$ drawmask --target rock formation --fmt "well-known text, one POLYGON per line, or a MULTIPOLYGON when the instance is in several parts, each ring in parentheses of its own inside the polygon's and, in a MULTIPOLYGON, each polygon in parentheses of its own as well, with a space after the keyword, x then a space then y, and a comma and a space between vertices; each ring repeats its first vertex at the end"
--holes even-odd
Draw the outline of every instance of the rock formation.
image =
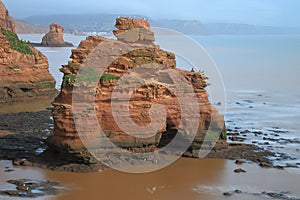
POLYGON ((63 36, 64 29, 63 26, 60 25, 55 23, 51 23, 50 27, 50 31, 42 38, 42 41, 41 46, 50 47, 71 47, 74 45, 72 44, 64 41, 63 36))
POLYGON ((49 72, 48 67, 48 60, 43 54, 34 48, 27 42, 20 40, 14 32, 14 23, 8 15, 7 10, 3 14, 2 10, 6 10, 2 2, 1 2, 1 12, 0 19, 1 17, 0 38, 0 103, 6 103, 19 102, 37 98, 49 98, 54 96, 57 92, 55 88, 55 81, 49 72), (1 19, 8 19, 5 22, 1 19))
MULTIPOLYGON (((152 151, 157 148, 164 146, 170 142, 179 129, 181 113, 179 103, 175 95, 162 85, 156 84, 146 84, 136 89, 130 99, 130 116, 135 123, 141 126, 145 126, 155 119, 150 118, 149 111, 153 104, 158 103, 165 105, 167 115, 166 124, 151 137, 138 139, 123 132, 113 118, 111 105, 112 93, 121 77, 136 66, 146 64, 153 66, 156 64, 162 64, 171 69, 175 70, 185 78, 194 89, 198 103, 194 106, 199 106, 200 113, 199 122, 199 128, 195 139, 188 151, 192 152, 200 147, 203 142, 204 137, 208 130, 210 124, 215 130, 222 131, 222 137, 225 138, 224 119, 210 103, 208 99, 208 94, 205 89, 207 85, 205 76, 201 73, 176 69, 176 63, 174 54, 163 50, 153 43, 154 37, 148 22, 141 19, 118 18, 115 27, 119 29, 114 32, 119 41, 125 41, 137 45, 146 43, 148 47, 141 49, 134 50, 120 56, 109 65, 100 79, 96 89, 95 106, 92 112, 96 112, 98 121, 104 132, 109 139, 120 147, 135 152, 143 152, 152 151), (136 29, 134 32, 126 36, 126 30, 136 29)), ((79 69, 84 69, 84 63, 89 55, 98 45, 108 41, 115 41, 98 36, 90 36, 81 42, 77 49, 72 50, 71 60, 61 70, 64 74, 61 91, 53 103, 54 135, 48 138, 47 142, 51 149, 64 155, 64 158, 69 159, 74 162, 82 162, 88 164, 94 163, 94 159, 84 147, 76 129, 74 119, 72 108, 72 96, 77 73, 79 69)), ((143 72, 146 77, 156 73, 161 73, 153 67, 148 70, 143 72)), ((98 133, 88 135, 88 140, 93 141, 98 133)), ((117 103, 121 106, 126 103, 121 100, 117 103)), ((112 51, 118 51, 122 49, 108 48, 112 51)), ((164 74, 166 80, 168 80, 168 74, 164 74)), ((126 94, 128 88, 122 88, 126 94)), ((93 130, 93 125, 89 125, 89 129, 93 130)), ((189 119, 194 120, 194 116, 191 115, 189 119)))
POLYGON ((141 19, 134 19, 121 17, 116 19, 116 23, 115 27, 119 30, 113 30, 114 35, 119 39, 117 40, 123 41, 129 43, 141 43, 150 44, 154 42, 154 34, 150 29, 150 24, 148 21, 141 19), (127 31, 127 30, 132 30, 129 35, 127 31))
POLYGON ((9 30, 13 32, 15 32, 15 25, 14 21, 10 16, 8 11, 5 6, 2 2, 1 0, 0 1, 0 27, 5 28, 3 29, 9 30))

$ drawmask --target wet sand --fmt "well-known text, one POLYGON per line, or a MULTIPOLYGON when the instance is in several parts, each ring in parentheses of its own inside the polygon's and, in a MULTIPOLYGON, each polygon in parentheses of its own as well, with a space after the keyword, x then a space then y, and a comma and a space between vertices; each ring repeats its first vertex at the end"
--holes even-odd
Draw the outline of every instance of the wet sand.
MULTIPOLYGON (((0 188, 10 188, 13 186, 3 182, 8 179, 14 179, 27 178, 37 180, 47 180, 59 182, 70 191, 55 197, 44 197, 36 199, 59 200, 87 199, 91 200, 106 199, 129 199, 134 200, 147 199, 180 200, 184 199, 189 200, 206 199, 213 200, 217 200, 225 198, 230 199, 273 199, 270 197, 261 195, 262 192, 289 192, 288 195, 296 198, 300 198, 299 184, 300 182, 300 171, 291 173, 287 170, 269 169, 263 169, 254 164, 247 163, 242 165, 237 165, 232 161, 216 159, 195 159, 181 158, 174 164, 164 169, 152 173, 144 174, 128 174, 109 169, 102 172, 88 173, 77 173, 55 172, 34 168, 14 167, 8 162, 0 161, 0 167, 1 171, 0 176, 0 188), (230 192, 235 190, 239 190, 243 193, 238 194, 234 194, 228 198, 223 195, 224 192, 230 192), (248 172, 239 174, 233 171, 237 168, 242 168, 248 172), (3 172, 3 167, 12 167, 15 171, 10 172, 3 172)), ((12 200, 18 198, 8 198, 12 200)))
POLYGON ((54 100, 52 99, 38 99, 34 100, 31 100, 27 102, 23 102, 8 104, 0 105, 0 114, 9 113, 29 112, 36 112, 44 110, 49 107, 51 107, 51 102, 54 100))

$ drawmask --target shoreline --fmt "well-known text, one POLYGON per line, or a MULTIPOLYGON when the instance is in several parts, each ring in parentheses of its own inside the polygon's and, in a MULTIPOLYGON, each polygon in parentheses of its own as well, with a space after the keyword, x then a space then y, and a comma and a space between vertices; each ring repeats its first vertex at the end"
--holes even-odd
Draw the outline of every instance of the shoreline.
MULTIPOLYGON (((51 113, 51 109, 47 108, 42 111, 13 113, 0 114, 0 144, 6 144, 4 145, 0 145, 0 160, 12 160, 14 165, 27 166, 37 166, 41 168, 59 171, 84 172, 90 172, 102 170, 106 167, 101 163, 89 166, 81 163, 64 162, 63 158, 58 158, 55 152, 48 151, 44 140, 52 134, 53 124, 51 113)), ((270 157, 274 157, 276 153, 262 149, 262 148, 254 144, 235 143, 231 142, 225 144, 221 144, 221 148, 215 148, 210 152, 206 158, 210 158, 234 160, 250 161, 263 167, 283 169, 285 167, 274 165, 270 157)), ((198 151, 191 153, 184 153, 183 157, 198 158, 198 151)), ((287 158, 283 154, 276 158, 281 159, 287 158)))
MULTIPOLYGON (((53 152, 47 151, 47 146, 44 142, 47 137, 52 134, 53 124, 50 107, 39 111, 0 114, 0 164, 4 162, 8 163, 1 169, 8 176, 15 171, 21 169, 30 169, 34 171, 42 171, 47 174, 51 174, 51 177, 22 179, 23 175, 3 180, 9 183, 22 184, 27 181, 35 181, 36 185, 31 189, 34 190, 42 185, 48 189, 32 196, 37 197, 44 197, 48 195, 54 195, 53 197, 60 199, 65 199, 64 196, 73 196, 79 191, 69 186, 70 182, 60 178, 59 174, 63 174, 67 177, 71 176, 82 177, 86 178, 94 175, 100 179, 101 173, 109 174, 115 178, 119 172, 107 167, 100 163, 92 165, 87 165, 80 163, 67 162, 53 152), (58 185, 62 189, 57 191, 50 185, 58 185)), ((257 172, 265 171, 270 173, 274 170, 279 170, 275 173, 286 173, 291 167, 296 169, 297 166, 282 167, 274 164, 271 158, 276 156, 276 152, 267 151, 254 144, 234 143, 232 142, 227 144, 226 148, 213 149, 205 159, 197 159, 198 153, 193 151, 194 154, 186 153, 173 164, 155 173, 172 168, 180 163, 189 166, 191 162, 201 166, 201 163, 208 163, 204 165, 212 165, 212 163, 231 163, 226 173, 234 174, 241 176, 250 176, 254 167, 257 172)), ((250 191, 244 188, 240 188, 236 187, 236 189, 227 188, 217 192, 220 197, 216 198, 231 196, 242 198, 246 196, 272 197, 272 195, 284 199, 289 199, 289 194, 281 193, 285 191, 280 189, 276 192, 266 190, 258 191, 250 191)), ((0 194, 12 197, 22 197, 17 194, 22 194, 23 190, 1 190, 0 194)), ((192 200, 197 193, 202 193, 203 188, 193 188, 195 194, 189 194, 192 200)), ((157 192, 157 186, 146 189, 148 193, 153 194, 157 192)), ((214 166, 215 170, 218 171, 218 166, 214 166)), ((281 159, 285 159, 284 155, 281 155, 281 159)), ((94 192, 88 195, 96 194, 96 189, 94 192)), ((74 180, 79 186, 81 184, 74 180)), ((26 194, 32 195, 30 192, 26 194)), ((24 197, 30 197, 25 195, 24 197)))

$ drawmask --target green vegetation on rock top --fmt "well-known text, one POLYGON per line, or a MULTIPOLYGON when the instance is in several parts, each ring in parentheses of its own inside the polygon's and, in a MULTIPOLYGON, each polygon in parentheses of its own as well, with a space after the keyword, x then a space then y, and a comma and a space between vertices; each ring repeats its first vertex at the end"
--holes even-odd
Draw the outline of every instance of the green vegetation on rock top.
POLYGON ((15 50, 21 53, 33 55, 34 53, 31 48, 31 46, 29 42, 22 40, 20 40, 16 34, 10 31, 3 28, 1 28, 1 31, 4 36, 8 39, 10 43, 10 47, 15 50))
POLYGON ((70 85, 74 85, 75 83, 75 82, 80 84, 81 83, 92 83, 100 80, 100 82, 103 82, 111 80, 118 80, 120 77, 117 76, 112 74, 103 74, 101 77, 99 76, 97 71, 91 68, 81 68, 79 74, 80 72, 80 76, 79 76, 75 74, 68 74, 64 75, 63 80, 63 85, 67 84, 70 85))
POLYGON ((117 76, 112 74, 105 74, 101 76, 100 80, 101 82, 110 80, 115 79, 113 80, 118 80, 120 77, 117 76))

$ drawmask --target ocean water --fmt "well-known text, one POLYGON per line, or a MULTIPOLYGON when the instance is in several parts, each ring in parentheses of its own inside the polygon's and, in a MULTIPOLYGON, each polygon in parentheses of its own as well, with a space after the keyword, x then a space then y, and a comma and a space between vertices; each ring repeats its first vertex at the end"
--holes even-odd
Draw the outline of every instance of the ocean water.
POLYGON ((225 116, 227 128, 239 131, 262 132, 262 135, 247 133, 246 142, 260 144, 263 148, 280 153, 286 153, 290 158, 286 160, 278 162, 279 165, 294 164, 299 162, 300 156, 299 150, 300 146, 300 81, 299 77, 300 73, 300 35, 272 35, 254 36, 196 36, 193 38, 205 47, 219 69, 223 79, 225 87, 227 99, 227 108, 225 116), (279 139, 277 142, 267 139, 272 138, 279 139))

